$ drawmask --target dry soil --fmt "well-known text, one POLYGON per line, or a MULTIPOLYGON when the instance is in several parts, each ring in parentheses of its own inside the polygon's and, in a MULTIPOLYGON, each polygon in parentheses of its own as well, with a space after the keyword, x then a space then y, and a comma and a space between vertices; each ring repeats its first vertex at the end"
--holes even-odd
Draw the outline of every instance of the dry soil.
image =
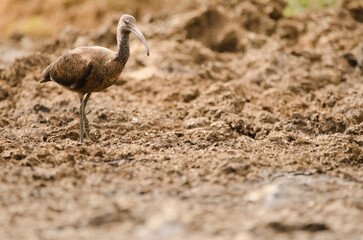
POLYGON ((131 56, 117 83, 104 92, 92 94, 87 108, 92 140, 79 145, 79 103, 77 95, 66 90, 55 83, 40 84, 41 74, 46 66, 66 51, 82 45, 100 45, 115 49, 115 29, 121 13, 107 17, 95 30, 70 25, 48 39, 31 39, 25 35, 14 34, 0 44, 0 239, 234 239, 363 239, 363 3, 358 1, 341 1, 336 8, 317 11, 308 11, 293 18, 283 18, 283 1, 229 1, 225 0, 183 4, 176 9, 159 15, 156 10, 138 19, 138 25, 149 43, 151 54, 148 58, 142 43, 135 37, 131 37, 131 56))

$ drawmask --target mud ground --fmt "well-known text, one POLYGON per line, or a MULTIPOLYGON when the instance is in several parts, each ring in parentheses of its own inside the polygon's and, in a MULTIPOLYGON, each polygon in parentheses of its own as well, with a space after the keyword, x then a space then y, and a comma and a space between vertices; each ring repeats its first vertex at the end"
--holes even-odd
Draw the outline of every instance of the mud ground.
POLYGON ((283 1, 219 1, 212 3, 201 2, 181 6, 178 13, 152 14, 138 20, 138 25, 148 41, 151 53, 147 58, 143 44, 135 37, 131 37, 131 56, 117 83, 105 91, 92 94, 87 109, 92 139, 79 146, 79 103, 77 95, 62 88, 55 83, 40 84, 42 70, 53 60, 68 50, 81 45, 100 45, 115 49, 115 29, 119 15, 112 16, 95 30, 68 26, 55 36, 42 40, 16 35, 1 42, 0 54, 0 239, 235 239, 361 239, 363 232, 363 8, 362 2, 341 1, 336 8, 304 13, 290 19, 282 17, 283 1))

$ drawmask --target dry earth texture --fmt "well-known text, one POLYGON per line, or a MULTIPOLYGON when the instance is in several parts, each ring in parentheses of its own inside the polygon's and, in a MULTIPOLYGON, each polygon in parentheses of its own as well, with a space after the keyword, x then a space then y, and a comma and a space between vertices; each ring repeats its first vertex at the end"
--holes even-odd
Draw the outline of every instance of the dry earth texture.
POLYGON ((54 83, 40 84, 41 73, 48 64, 66 51, 81 45, 100 45, 115 49, 115 28, 121 13, 107 17, 96 30, 69 26, 45 40, 33 40, 25 35, 14 34, 2 42, 0 49, 0 239, 142 239, 149 240, 172 239, 363 239, 363 5, 361 1, 340 1, 336 8, 307 12, 290 19, 282 17, 283 1, 212 1, 196 3, 192 1, 162 14, 155 10, 144 17, 139 17, 138 25, 148 41, 152 56, 147 57, 142 43, 133 36, 131 40, 131 57, 117 83, 105 91, 93 94, 87 107, 92 139, 79 146, 79 101, 77 96, 54 83))

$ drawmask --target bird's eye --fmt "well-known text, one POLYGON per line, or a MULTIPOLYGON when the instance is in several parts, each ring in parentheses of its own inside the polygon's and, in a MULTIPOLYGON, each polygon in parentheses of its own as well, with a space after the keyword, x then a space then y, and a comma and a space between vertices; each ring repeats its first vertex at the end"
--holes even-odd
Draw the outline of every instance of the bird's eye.
POLYGON ((124 20, 125 25, 126 24, 129 24, 129 21, 128 20, 124 20))

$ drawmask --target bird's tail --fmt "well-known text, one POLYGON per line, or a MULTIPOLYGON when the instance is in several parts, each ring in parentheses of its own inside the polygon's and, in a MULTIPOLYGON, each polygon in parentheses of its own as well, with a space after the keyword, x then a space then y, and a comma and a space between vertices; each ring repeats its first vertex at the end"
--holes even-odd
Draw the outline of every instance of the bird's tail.
POLYGON ((46 79, 44 79, 40 81, 40 83, 44 83, 52 80, 48 78, 46 79))
POLYGON ((53 63, 49 65, 44 71, 42 75, 43 79, 39 82, 41 83, 44 83, 50 81, 51 81, 50 71, 52 67, 53 63))

